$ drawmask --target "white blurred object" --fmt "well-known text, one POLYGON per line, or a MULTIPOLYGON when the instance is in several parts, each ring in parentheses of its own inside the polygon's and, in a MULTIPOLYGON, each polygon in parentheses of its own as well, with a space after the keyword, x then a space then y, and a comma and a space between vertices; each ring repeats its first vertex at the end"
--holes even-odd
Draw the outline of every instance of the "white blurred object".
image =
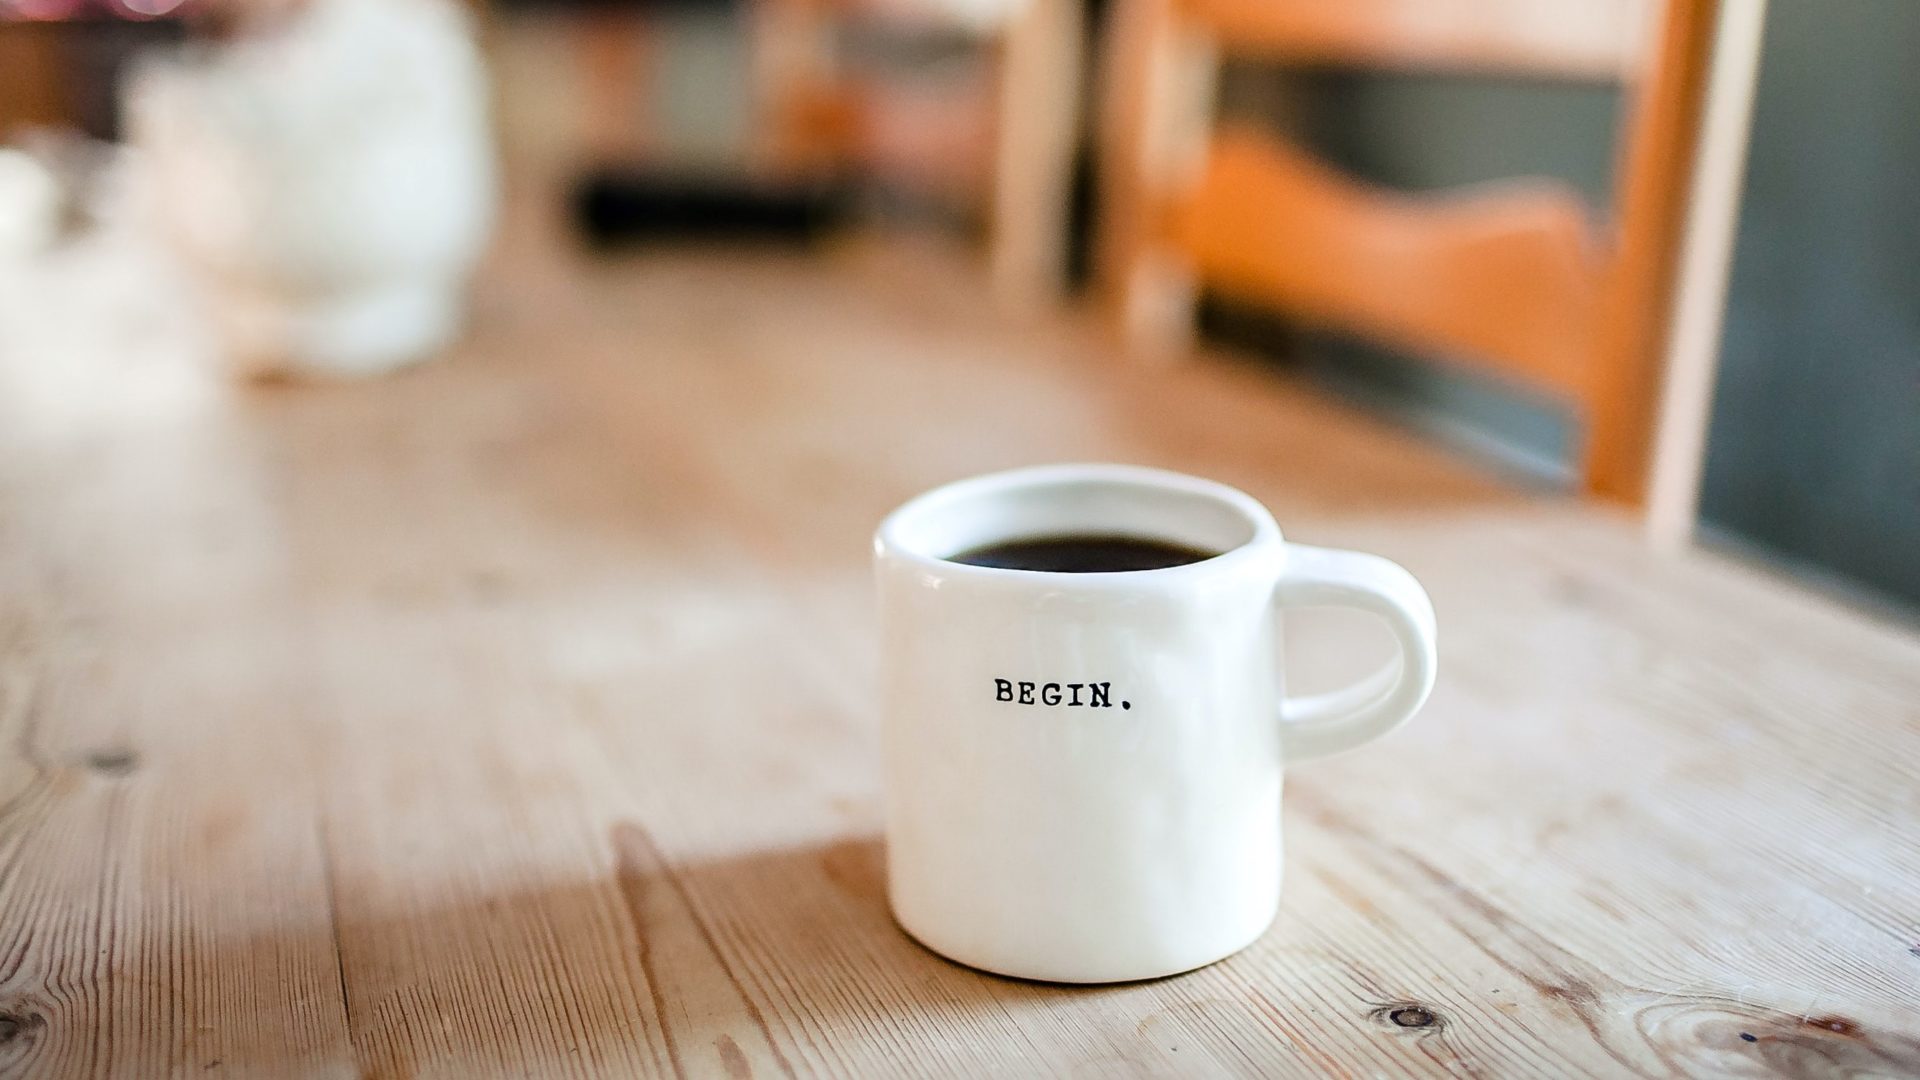
POLYGON ((490 231, 496 198, 484 73, 465 12, 446 0, 315 0, 264 29, 141 69, 126 91, 130 140, 146 157, 150 203, 164 235, 195 279, 234 358, 250 371, 338 374, 380 373, 428 357, 451 341, 460 327, 466 281, 490 231))
POLYGON ((62 187, 53 172, 35 156, 24 151, 0 148, 0 256, 15 257, 35 254, 49 246, 58 235, 65 203, 62 187))
POLYGON ((1003 30, 1024 14, 1034 0, 864 0, 851 6, 852 11, 877 17, 884 24, 900 28, 915 27, 956 29, 978 35, 990 34, 1003 30))
POLYGON ((977 33, 982 33, 998 29, 1011 23, 1025 12, 1032 0, 930 0, 929 6, 951 20, 977 33))

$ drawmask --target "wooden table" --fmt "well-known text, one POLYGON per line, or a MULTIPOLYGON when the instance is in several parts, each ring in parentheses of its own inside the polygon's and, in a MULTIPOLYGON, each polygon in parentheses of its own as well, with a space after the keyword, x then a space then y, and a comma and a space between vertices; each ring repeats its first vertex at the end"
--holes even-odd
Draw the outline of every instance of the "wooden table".
MULTIPOLYGON (((1312 392, 1225 359, 1160 372, 1117 365, 1085 325, 999 323, 933 252, 864 244, 824 257, 669 253, 595 265, 567 254, 537 219, 519 219, 481 288, 473 340, 444 363, 375 384, 233 388, 209 368, 191 326, 153 301, 139 272, 86 269, 84 244, 50 279, 0 288, 0 1073, 9 1076, 734 1076, 1499 1075, 1920 1073, 1920 646, 1913 637, 1718 556, 1652 556, 1623 517, 1504 485, 1312 392), (1427 581, 1442 617, 1442 681, 1423 717, 1388 742, 1290 775, 1285 910, 1247 953, 1183 978, 1090 990, 1012 982, 953 966, 916 947, 891 924, 883 898, 867 535, 885 509, 931 483, 1021 462, 1126 459, 1214 475, 1267 500, 1295 538, 1386 552, 1427 581)), ((1349 676, 1386 648, 1367 624, 1329 617, 1296 624, 1294 665, 1308 689, 1349 676)))

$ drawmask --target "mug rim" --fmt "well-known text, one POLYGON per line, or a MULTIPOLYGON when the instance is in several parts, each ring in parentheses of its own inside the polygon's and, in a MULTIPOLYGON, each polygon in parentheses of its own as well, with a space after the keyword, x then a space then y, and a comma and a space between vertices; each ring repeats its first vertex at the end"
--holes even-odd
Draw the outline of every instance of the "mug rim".
POLYGON ((874 553, 877 557, 902 559, 953 578, 1067 585, 1109 585, 1125 582, 1165 581, 1177 577, 1226 572, 1279 549, 1283 540, 1279 526, 1265 506, 1251 496, 1227 484, 1174 471, 1144 466, 1114 463, 1064 463, 1013 468, 964 478, 934 487, 906 501, 886 516, 873 534, 874 553), (1078 572, 982 566, 959 562, 908 543, 905 535, 916 520, 965 498, 984 498, 1020 490, 1090 481, 1100 481, 1206 499, 1235 513, 1250 530, 1245 540, 1207 558, 1158 569, 1078 572))

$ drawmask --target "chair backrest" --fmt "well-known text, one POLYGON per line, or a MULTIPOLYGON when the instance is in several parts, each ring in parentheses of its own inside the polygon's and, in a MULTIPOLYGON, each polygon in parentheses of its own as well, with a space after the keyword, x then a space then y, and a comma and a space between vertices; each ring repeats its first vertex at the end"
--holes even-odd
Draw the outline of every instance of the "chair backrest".
POLYGON ((1118 0, 1108 45, 1102 112, 1102 285, 1133 342, 1165 348, 1189 333, 1193 292, 1202 285, 1282 309, 1304 320, 1482 367, 1571 404, 1584 421, 1586 448, 1581 470, 1587 490, 1631 502, 1643 498, 1658 392, 1659 360, 1717 3, 1708 0, 1118 0), (1258 60, 1618 82, 1625 92, 1612 206, 1596 214, 1563 182, 1530 178, 1423 196, 1389 191, 1348 178, 1272 133, 1213 128, 1211 90, 1220 55, 1258 60))

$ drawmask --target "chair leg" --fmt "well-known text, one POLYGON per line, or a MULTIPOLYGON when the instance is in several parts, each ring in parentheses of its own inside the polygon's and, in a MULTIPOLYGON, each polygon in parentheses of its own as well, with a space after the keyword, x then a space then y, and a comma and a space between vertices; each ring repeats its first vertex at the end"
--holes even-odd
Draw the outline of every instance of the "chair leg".
POLYGON ((847 149, 835 57, 831 46, 832 26, 824 5, 816 0, 757 0, 752 6, 749 27, 755 109, 754 163, 769 174, 782 177, 830 172, 844 165, 847 149))
POLYGON ((1663 550, 1678 550, 1690 543, 1695 528, 1716 371, 1721 345, 1730 266, 1736 237, 1754 94, 1763 38, 1765 0, 1722 6, 1718 15, 1697 156, 1674 290, 1673 317, 1665 344, 1664 384, 1656 426, 1647 499, 1647 531, 1652 544, 1663 550))
POLYGON ((1649 27, 1654 39, 1649 74, 1638 82, 1628 101, 1630 135, 1622 153, 1614 214, 1618 230, 1617 253, 1597 339, 1587 406, 1587 435, 1583 464, 1584 488, 1594 496, 1640 508, 1647 500, 1665 334, 1672 314, 1672 290, 1697 145, 1703 97, 1696 89, 1707 85, 1718 0, 1691 0, 1671 5, 1671 14, 1649 27))
POLYGON ((644 156, 652 139, 640 106, 652 42, 651 27, 643 15, 622 11, 586 15, 579 25, 579 54, 585 78, 585 135, 589 157, 599 161, 624 161, 644 156))
POLYGON ((1084 24, 1083 0, 1032 0, 1007 28, 1001 47, 988 265, 995 294, 1002 303, 1015 308, 1031 308, 1059 300, 1064 287, 1068 220, 1073 164, 1078 142, 1084 24))
POLYGON ((1163 363, 1181 360, 1193 351, 1197 338, 1196 310, 1199 286, 1191 270, 1178 260, 1148 252, 1133 261, 1125 286, 1117 325, 1128 354, 1137 359, 1163 363))
POLYGON ((1196 182, 1203 164, 1218 75, 1218 60, 1211 41, 1181 25, 1169 0, 1117 0, 1106 42, 1101 86, 1099 288, 1108 317, 1128 351, 1138 356, 1166 359, 1191 349, 1197 282, 1193 270, 1169 242, 1166 213, 1173 197, 1196 182))

